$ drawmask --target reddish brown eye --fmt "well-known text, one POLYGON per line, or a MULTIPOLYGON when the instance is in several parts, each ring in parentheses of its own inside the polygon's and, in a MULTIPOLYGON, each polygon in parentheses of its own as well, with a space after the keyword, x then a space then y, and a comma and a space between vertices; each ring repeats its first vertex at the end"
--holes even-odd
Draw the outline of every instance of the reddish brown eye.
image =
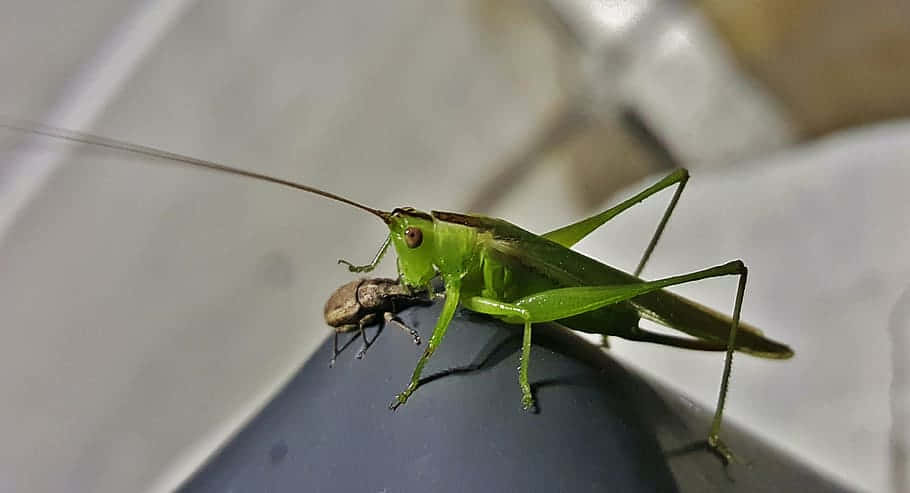
POLYGON ((409 248, 416 248, 420 246, 422 242, 422 232, 419 228, 413 227, 408 227, 405 231, 405 242, 409 248))

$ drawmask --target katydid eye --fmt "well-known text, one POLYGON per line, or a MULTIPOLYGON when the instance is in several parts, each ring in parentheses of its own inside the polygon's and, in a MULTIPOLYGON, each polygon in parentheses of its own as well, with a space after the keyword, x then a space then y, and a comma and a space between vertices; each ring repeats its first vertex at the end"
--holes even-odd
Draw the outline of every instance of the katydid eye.
POLYGON ((422 232, 419 228, 413 227, 408 227, 405 231, 405 242, 409 248, 416 248, 420 246, 422 242, 423 237, 422 232))

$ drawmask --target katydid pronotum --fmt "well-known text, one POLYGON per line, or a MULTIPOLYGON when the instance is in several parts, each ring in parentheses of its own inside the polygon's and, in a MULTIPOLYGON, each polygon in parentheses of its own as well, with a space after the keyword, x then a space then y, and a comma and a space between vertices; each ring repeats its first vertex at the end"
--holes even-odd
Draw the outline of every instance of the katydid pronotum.
POLYGON ((363 340, 363 345, 356 355, 358 359, 362 358, 378 335, 374 335, 373 340, 368 340, 364 328, 379 321, 379 314, 383 317, 382 325, 395 324, 411 336, 415 344, 419 345, 421 341, 417 331, 405 325, 397 316, 397 312, 409 307, 431 302, 425 290, 412 290, 402 285, 398 280, 382 278, 362 278, 345 284, 334 291, 324 306, 324 316, 326 323, 334 328, 334 339, 333 354, 329 367, 333 366, 338 355, 358 336, 363 340), (339 333, 356 332, 339 350, 338 341, 339 333))
POLYGON ((789 347, 764 337, 758 329, 739 321, 748 268, 739 260, 687 274, 647 282, 638 277, 654 249, 689 177, 686 170, 679 169, 632 197, 603 212, 539 236, 504 220, 482 216, 435 211, 429 213, 406 207, 385 211, 303 184, 152 148, 40 125, 0 122, 0 127, 139 154, 283 185, 356 207, 379 218, 389 227, 389 234, 370 263, 359 267, 342 260, 352 272, 371 272, 392 244, 398 256, 399 283, 405 289, 427 289, 433 298, 432 280, 439 278, 445 287, 443 307, 433 332, 406 388, 389 403, 392 410, 405 403, 417 387, 425 364, 439 346, 458 306, 524 327, 518 378, 524 409, 534 405, 528 377, 533 323, 554 322, 572 329, 677 347, 726 353, 718 398, 707 443, 727 463, 733 454, 719 436, 734 350, 765 358, 786 359, 794 354, 789 347), (628 274, 575 251, 571 247, 612 218, 654 194, 675 185, 675 192, 633 274, 628 274), (739 279, 731 318, 664 290, 668 287, 704 279, 733 275, 739 279), (642 317, 691 336, 679 337, 651 332, 638 327, 642 317))

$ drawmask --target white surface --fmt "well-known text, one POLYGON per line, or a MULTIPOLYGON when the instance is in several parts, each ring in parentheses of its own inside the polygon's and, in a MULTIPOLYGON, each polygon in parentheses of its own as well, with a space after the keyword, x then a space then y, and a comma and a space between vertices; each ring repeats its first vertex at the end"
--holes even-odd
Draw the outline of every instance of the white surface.
MULTIPOLYGON (((743 259, 750 269, 742 317, 796 350, 794 359, 774 362, 739 355, 735 360, 726 416, 846 483, 867 491, 888 491, 890 460, 891 419, 889 390, 892 380, 892 331, 910 334, 910 297, 910 200, 906 191, 910 178, 910 122, 903 121, 844 133, 763 159, 719 171, 694 174, 643 276, 652 279, 693 271, 737 258, 743 259)), ((614 352, 648 373, 673 384, 704 405, 713 408, 722 368, 722 356, 614 340, 614 352)), ((578 245, 580 250, 616 266, 633 269, 671 195, 668 191, 615 219, 578 245)), ((565 194, 557 162, 527 183, 529 187, 503 205, 497 213, 537 231, 546 231, 579 217, 560 217, 565 194)), ((707 280, 673 289, 686 296, 722 310, 732 310, 736 280, 707 280)), ((644 183, 618 195, 617 200, 643 188, 644 183)), ((907 395, 894 397, 905 407, 907 395)))
MULTIPOLYGON (((352 276, 334 263, 340 255, 355 261, 368 260, 385 236, 383 225, 355 210, 280 188, 104 151, 77 149, 77 155, 55 171, 4 231, 0 245, 0 434, 0 491, 121 491, 168 490, 181 480, 302 363, 328 332, 320 315, 326 295, 352 276)), ((383 208, 406 205, 457 209, 463 193, 496 172, 488 167, 521 141, 557 97, 548 46, 530 41, 521 59, 507 59, 475 21, 481 13, 473 2, 427 5, 422 2, 359 3, 343 11, 332 1, 254 4, 238 1, 196 4, 171 26, 118 94, 100 94, 105 111, 91 130, 95 133, 305 181, 383 208)), ((66 5, 21 3, 3 5, 0 114, 44 120, 72 102, 69 83, 106 45, 140 3, 113 8, 103 2, 66 5)), ((29 158, 13 151, 21 138, 0 133, 0 167, 29 158)), ((46 142, 39 152, 70 152, 65 144, 46 142)), ((22 174, 7 173, 3 184, 17 191, 22 174)), ((388 261, 379 274, 390 274, 395 264, 388 261)))

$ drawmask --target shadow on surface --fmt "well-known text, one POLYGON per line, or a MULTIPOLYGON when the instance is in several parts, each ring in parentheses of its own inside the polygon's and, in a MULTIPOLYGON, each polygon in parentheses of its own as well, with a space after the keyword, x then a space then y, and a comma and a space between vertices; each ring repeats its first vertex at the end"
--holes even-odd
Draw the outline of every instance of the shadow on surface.
MULTIPOLYGON (((340 358, 331 370, 321 356, 330 353, 331 337, 277 397, 183 487, 184 491, 539 491, 776 491, 783 490, 838 491, 837 487, 808 469, 735 428, 725 426, 724 437, 737 453, 753 460, 753 468, 730 466, 731 481, 717 457, 696 447, 705 440, 711 415, 683 398, 630 372, 601 350, 554 324, 536 326, 529 373, 539 413, 522 411, 516 372, 521 329, 460 311, 429 365, 420 387, 396 413, 386 409, 391 396, 403 389, 422 350, 405 337, 379 337, 363 360, 340 358)), ((433 327, 440 305, 407 310, 400 315, 410 324, 433 327)))

